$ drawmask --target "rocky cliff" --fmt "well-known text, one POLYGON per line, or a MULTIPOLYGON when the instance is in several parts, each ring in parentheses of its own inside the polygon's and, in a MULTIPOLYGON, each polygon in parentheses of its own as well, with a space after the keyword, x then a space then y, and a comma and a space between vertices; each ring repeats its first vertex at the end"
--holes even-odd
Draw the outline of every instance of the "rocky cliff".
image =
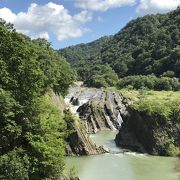
POLYGON ((76 130, 71 134, 70 135, 67 139, 68 145, 66 150, 66 154, 70 156, 75 155, 91 155, 100 154, 108 152, 108 150, 104 150, 106 149, 102 146, 97 146, 94 141, 92 141, 89 137, 89 136, 84 129, 80 123, 79 121, 78 125, 76 122, 76 130))
POLYGON ((178 155, 180 152, 180 124, 178 119, 173 119, 173 116, 171 121, 167 121, 163 116, 156 114, 150 114, 149 112, 145 111, 140 111, 132 109, 129 112, 130 115, 124 121, 115 139, 116 144, 122 147, 128 148, 139 152, 146 152, 153 155, 178 155))
MULTIPOLYGON (((84 130, 76 128, 77 130, 69 140, 74 148, 70 149, 77 154, 88 154, 92 154, 106 151, 102 149, 97 149, 96 145, 91 143, 89 144, 89 140, 86 140, 87 136, 87 133, 95 133, 101 130, 109 129, 110 130, 116 129, 120 131, 119 132, 115 139, 116 144, 124 148, 133 150, 134 151, 156 155, 176 155, 180 153, 180 122, 179 108, 171 109, 177 106, 176 105, 165 105, 164 106, 163 112, 160 107, 161 113, 155 110, 154 114, 148 101, 146 101, 146 106, 151 108, 149 110, 143 110, 139 108, 134 108, 130 101, 121 94, 116 92, 101 90, 103 89, 83 88, 75 87, 70 89, 70 92, 67 99, 70 104, 70 108, 75 115, 80 118, 81 126, 85 128, 82 129, 84 130), (83 138, 83 140, 84 147, 81 143, 83 138), (164 117, 168 115, 170 117, 164 117), (89 152, 86 150, 89 149, 89 152)), ((153 108, 159 106, 152 102, 153 108)))
MULTIPOLYGON (((121 127, 122 119, 123 118, 127 116, 128 116, 128 110, 127 112, 128 104, 124 97, 123 96, 119 94, 114 92, 101 90, 93 89, 86 89, 86 94, 92 95, 91 96, 87 101, 78 107, 77 111, 85 126, 88 133, 95 133, 100 130, 109 129, 113 130, 114 129, 118 129, 121 127)), ((80 92, 75 94, 71 97, 72 103, 79 104, 78 101, 81 102, 82 100, 83 95, 83 91, 80 92)))

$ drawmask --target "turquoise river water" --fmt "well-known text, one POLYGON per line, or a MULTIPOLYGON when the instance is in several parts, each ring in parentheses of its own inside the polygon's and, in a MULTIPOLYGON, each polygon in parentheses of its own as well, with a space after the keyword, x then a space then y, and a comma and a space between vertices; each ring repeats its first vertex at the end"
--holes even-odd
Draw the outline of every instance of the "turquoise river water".
POLYGON ((75 167, 76 174, 79 176, 80 180, 180 180, 180 174, 179 170, 180 164, 180 159, 176 158, 168 157, 150 156, 150 155, 139 154, 132 152, 124 152, 121 148, 117 148, 113 140, 117 132, 115 131, 103 131, 90 137, 99 145, 103 145, 110 150, 110 153, 100 155, 96 155, 79 157, 67 157, 66 162, 66 172, 68 172, 71 168, 75 167))

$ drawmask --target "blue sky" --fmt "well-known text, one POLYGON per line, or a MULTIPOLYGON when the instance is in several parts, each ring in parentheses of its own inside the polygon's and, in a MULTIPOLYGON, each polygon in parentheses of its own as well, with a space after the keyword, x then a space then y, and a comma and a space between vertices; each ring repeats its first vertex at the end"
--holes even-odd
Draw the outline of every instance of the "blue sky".
POLYGON ((179 4, 180 6, 180 0, 73 0, 26 0, 0 0, 0 17, 14 24, 17 31, 27 34, 33 38, 42 37, 48 39, 52 44, 55 49, 57 49, 80 43, 84 43, 92 41, 105 35, 112 35, 116 33, 127 24, 130 20, 146 14, 150 14, 167 12, 171 10, 176 9, 179 4))

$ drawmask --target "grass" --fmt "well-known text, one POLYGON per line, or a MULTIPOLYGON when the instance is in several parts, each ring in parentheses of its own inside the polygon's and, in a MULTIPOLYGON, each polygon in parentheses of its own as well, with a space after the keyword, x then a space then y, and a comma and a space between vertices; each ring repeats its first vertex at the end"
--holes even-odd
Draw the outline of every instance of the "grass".
POLYGON ((153 91, 141 90, 137 91, 133 90, 126 90, 124 89, 120 91, 123 95, 125 97, 129 100, 130 103, 132 108, 139 111, 143 111, 148 113, 150 115, 154 114, 155 115, 160 115, 166 119, 167 121, 171 121, 171 117, 176 117, 177 121, 179 121, 180 115, 180 92, 166 91, 153 91))
POLYGON ((170 118, 173 114, 177 119, 179 122, 180 114, 180 91, 174 92, 176 91, 157 91, 141 89, 140 90, 126 89, 117 90, 115 87, 109 87, 111 88, 106 88, 107 91, 113 91, 119 93, 121 93, 124 97, 128 99, 129 103, 132 108, 137 110, 140 111, 144 111, 149 113, 150 114, 158 114, 165 118, 166 120, 170 119, 170 118))
POLYGON ((120 92, 124 95, 123 96, 132 101, 137 101, 142 99, 151 100, 156 102, 159 101, 163 103, 163 102, 174 101, 179 102, 180 104, 180 92, 178 91, 179 92, 167 91, 162 91, 142 90, 136 91, 138 90, 131 90, 123 89, 118 92, 120 92))

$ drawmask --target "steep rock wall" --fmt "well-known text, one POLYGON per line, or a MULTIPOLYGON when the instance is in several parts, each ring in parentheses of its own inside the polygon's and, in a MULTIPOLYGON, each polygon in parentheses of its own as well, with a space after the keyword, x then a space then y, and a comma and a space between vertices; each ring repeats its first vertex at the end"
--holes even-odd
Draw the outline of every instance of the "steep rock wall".
POLYGON ((83 135, 86 132, 91 134, 101 130, 107 129, 111 130, 116 129, 120 130, 115 139, 116 145, 139 152, 152 154, 153 155, 171 155, 169 156, 177 155, 180 150, 180 118, 178 121, 177 117, 172 116, 169 121, 162 116, 158 113, 153 114, 147 111, 141 111, 137 109, 132 108, 131 102, 118 93, 110 91, 105 91, 101 89, 83 88, 76 87, 75 89, 71 89, 71 93, 69 97, 74 108, 81 120, 81 122, 85 128, 83 131, 83 135))
POLYGON ((177 119, 175 119, 169 122, 159 115, 151 115, 147 112, 143 112, 131 109, 130 112, 130 116, 124 120, 124 121, 115 139, 116 144, 122 147, 129 148, 135 151, 142 152, 146 152, 153 155, 177 155, 178 151, 180 147, 180 124, 177 119))
POLYGON ((67 138, 68 146, 66 151, 67 155, 71 155, 69 156, 76 155, 91 155, 100 154, 108 152, 108 150, 104 150, 106 149, 102 146, 97 146, 94 141, 92 141, 89 137, 89 136, 86 132, 83 127, 79 127, 82 125, 76 125, 76 131, 75 131, 67 138))
POLYGON ((86 103, 79 107, 77 110, 81 119, 84 120, 85 125, 88 133, 95 133, 100 130, 109 129, 113 130, 114 129, 120 129, 122 121, 122 118, 128 116, 128 110, 127 112, 128 104, 122 96, 117 93, 108 91, 101 91, 101 92, 86 103))

